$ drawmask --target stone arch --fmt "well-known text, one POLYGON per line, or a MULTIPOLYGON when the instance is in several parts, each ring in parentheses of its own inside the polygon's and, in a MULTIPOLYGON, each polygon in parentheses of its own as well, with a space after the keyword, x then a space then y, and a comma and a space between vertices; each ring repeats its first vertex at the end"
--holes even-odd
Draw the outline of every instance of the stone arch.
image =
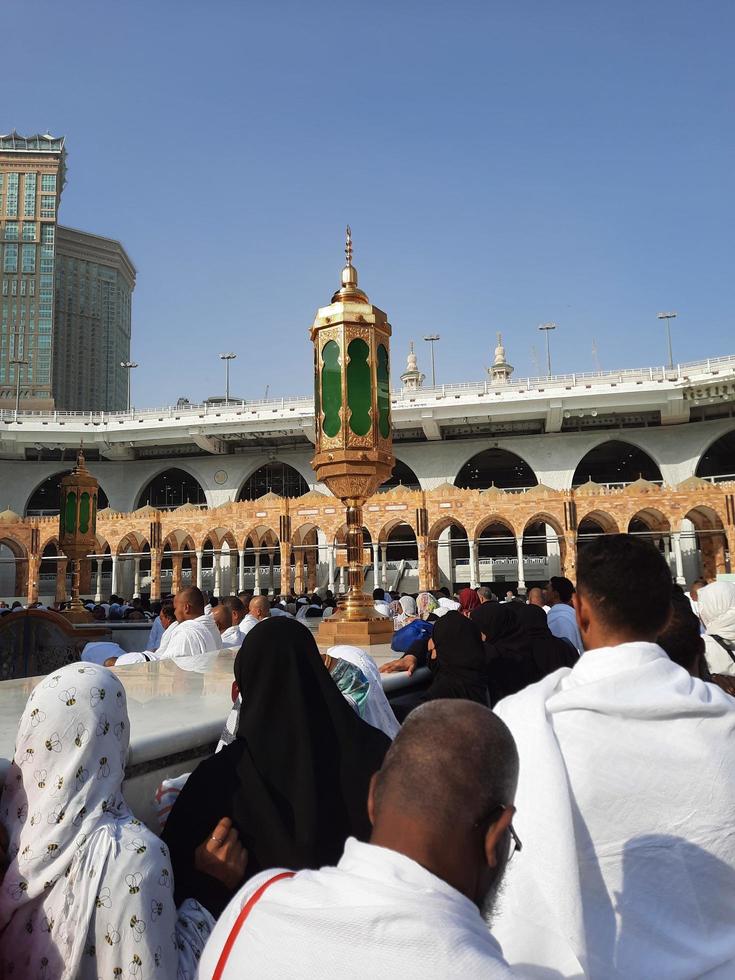
POLYGON ((13 590, 12 596, 22 598, 27 597, 28 585, 28 553, 26 547, 14 537, 0 531, 0 580, 2 584, 0 595, 4 598, 11 596, 11 586, 13 590))
POLYGON ((150 551, 150 543, 147 536, 135 530, 131 530, 118 542, 115 552, 118 559, 118 593, 127 597, 141 594, 150 583, 151 572, 150 551))
POLYGON ((631 516, 628 522, 627 533, 634 534, 644 534, 649 536, 659 534, 669 534, 671 530, 670 522, 664 513, 657 508, 653 507, 646 507, 638 510, 631 516))
POLYGON ((482 536, 486 528, 492 525, 499 525, 505 527, 513 538, 517 537, 518 533, 510 519, 506 516, 495 513, 491 513, 482 517, 476 524, 473 534, 475 540, 479 540, 482 536))
POLYGON ((400 487, 407 490, 416 491, 421 489, 420 482, 413 469, 397 457, 391 475, 378 489, 378 493, 383 492, 400 487))
POLYGON ((695 472, 697 476, 717 482, 728 479, 735 480, 735 428, 714 440, 710 444, 700 457, 695 472))
POLYGON ((528 565, 525 578, 528 583, 545 580, 552 576, 561 574, 566 564, 567 545, 563 529, 558 518, 546 511, 535 514, 526 521, 523 530, 523 553, 528 565), (550 528, 554 539, 549 533, 550 528))
MULTIPOLYGON (((65 468, 45 477, 35 488, 29 496, 24 507, 24 516, 54 516, 59 514, 60 482, 65 476, 72 472, 72 468, 65 468)), ((100 484, 98 491, 98 511, 108 507, 108 496, 100 484)))
POLYGON ((680 536, 683 554, 691 554, 696 570, 690 569, 690 580, 696 577, 704 577, 709 580, 715 579, 718 574, 732 572, 735 555, 729 554, 727 538, 722 518, 716 509, 706 505, 699 505, 688 510, 681 522, 682 528, 680 536))
POLYGON ((490 447, 470 457, 460 469, 453 483, 457 488, 486 490, 493 485, 502 489, 519 489, 537 486, 539 482, 533 468, 519 455, 509 450, 497 447, 490 447))
POLYGON ((386 524, 381 530, 378 537, 380 544, 385 546, 387 553, 387 560, 392 561, 404 561, 418 562, 418 543, 415 529, 411 523, 404 519, 396 519, 386 524))
POLYGON ((260 465, 245 478, 239 488, 236 501, 249 501, 258 499, 268 493, 274 493, 281 497, 299 497, 309 492, 309 485, 301 472, 294 465, 278 460, 272 460, 260 465))
POLYGON ((189 470, 182 466, 163 466, 154 475, 150 477, 137 494, 135 507, 152 506, 162 510, 172 510, 185 504, 207 505, 207 495, 199 479, 189 470))
POLYGON ((617 521, 608 513, 597 509, 593 509, 578 517, 577 530, 577 536, 598 536, 602 534, 621 533, 617 521))
POLYGON ((576 467, 572 479, 572 487, 576 488, 589 481, 602 485, 620 486, 629 484, 640 478, 656 483, 662 483, 661 467, 648 452, 629 439, 624 440, 607 438, 601 440, 582 457, 576 467))

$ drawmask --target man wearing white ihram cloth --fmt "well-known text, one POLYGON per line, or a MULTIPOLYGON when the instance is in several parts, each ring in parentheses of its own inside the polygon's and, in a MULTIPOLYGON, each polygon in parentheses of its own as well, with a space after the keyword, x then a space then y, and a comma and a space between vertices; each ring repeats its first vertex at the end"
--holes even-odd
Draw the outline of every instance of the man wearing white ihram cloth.
POLYGON ((586 652, 572 669, 563 668, 494 707, 515 737, 521 762, 515 825, 525 845, 522 858, 510 868, 493 931, 511 965, 538 978, 557 970, 564 977, 682 980, 704 976, 710 980, 735 977, 735 767, 735 701, 714 685, 695 679, 668 658, 654 640, 670 617, 671 577, 662 555, 647 541, 626 535, 605 536, 580 548, 575 609, 586 652))
POLYGON ((177 659, 214 653, 222 649, 222 638, 211 614, 204 614, 204 596, 198 588, 190 587, 178 592, 174 598, 174 610, 178 624, 171 627, 166 632, 171 634, 166 644, 161 644, 156 659, 177 659))

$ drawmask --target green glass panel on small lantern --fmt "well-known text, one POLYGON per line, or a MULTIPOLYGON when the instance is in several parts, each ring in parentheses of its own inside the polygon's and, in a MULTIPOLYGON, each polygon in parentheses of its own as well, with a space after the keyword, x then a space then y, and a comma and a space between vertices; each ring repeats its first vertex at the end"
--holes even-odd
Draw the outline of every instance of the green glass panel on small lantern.
POLYGON ((385 345, 381 344, 377 348, 377 391, 378 425, 381 436, 386 440, 389 436, 391 431, 390 410, 389 365, 389 356, 385 345))
POLYGON ((66 534, 74 534, 76 530, 76 494, 69 492, 66 497, 65 508, 65 516, 64 521, 66 534))
POLYGON ((362 338, 355 338, 350 343, 348 349, 349 362, 347 366, 347 399, 350 410, 350 428, 357 436, 366 436, 370 431, 372 422, 370 412, 372 403, 371 380, 369 357, 369 346, 362 338))
POLYGON ((336 341, 330 340, 324 346, 322 350, 321 395, 321 403, 324 416, 322 426, 323 431, 330 439, 339 434, 341 424, 342 392, 340 362, 339 364, 340 348, 336 341))
POLYGON ((90 495, 86 492, 82 493, 80 498, 79 519, 79 529, 82 534, 86 534, 89 530, 90 514, 90 495))

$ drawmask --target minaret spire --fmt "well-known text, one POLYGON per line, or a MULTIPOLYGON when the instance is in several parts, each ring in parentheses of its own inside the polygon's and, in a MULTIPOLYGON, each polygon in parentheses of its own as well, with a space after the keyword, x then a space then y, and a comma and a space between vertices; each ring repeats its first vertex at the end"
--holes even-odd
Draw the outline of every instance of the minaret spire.
POLYGON ((350 226, 346 225, 346 232, 345 246, 346 266, 352 266, 352 258, 353 250, 351 230, 350 226))

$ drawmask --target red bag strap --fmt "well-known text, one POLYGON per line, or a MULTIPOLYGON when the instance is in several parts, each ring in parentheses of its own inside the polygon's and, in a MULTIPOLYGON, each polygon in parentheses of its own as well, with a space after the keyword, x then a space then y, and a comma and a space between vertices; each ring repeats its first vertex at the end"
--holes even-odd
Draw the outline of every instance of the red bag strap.
POLYGON ((280 880, 294 877, 295 872, 282 872, 265 881, 253 894, 241 910, 233 926, 225 943, 212 976, 212 980, 221 980, 222 975, 233 946, 245 921, 258 901, 269 887, 280 880))

